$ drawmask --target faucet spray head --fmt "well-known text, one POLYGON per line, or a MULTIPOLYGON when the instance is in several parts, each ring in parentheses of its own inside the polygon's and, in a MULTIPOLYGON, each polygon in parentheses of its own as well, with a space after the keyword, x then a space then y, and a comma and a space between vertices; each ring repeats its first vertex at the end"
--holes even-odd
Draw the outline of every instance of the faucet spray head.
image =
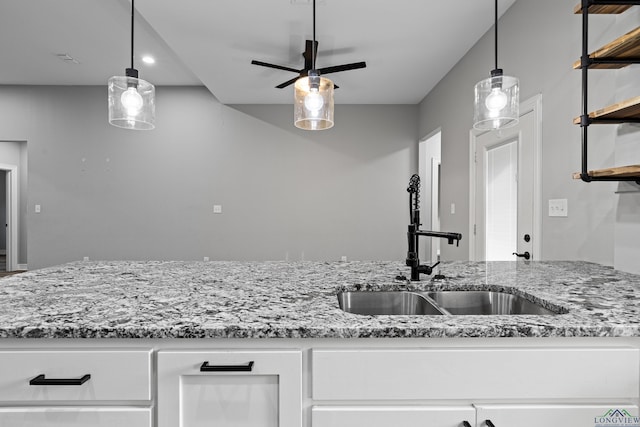
POLYGON ((420 189, 420 178, 418 174, 413 174, 410 179, 409 184, 407 191, 410 193, 419 193, 420 189))

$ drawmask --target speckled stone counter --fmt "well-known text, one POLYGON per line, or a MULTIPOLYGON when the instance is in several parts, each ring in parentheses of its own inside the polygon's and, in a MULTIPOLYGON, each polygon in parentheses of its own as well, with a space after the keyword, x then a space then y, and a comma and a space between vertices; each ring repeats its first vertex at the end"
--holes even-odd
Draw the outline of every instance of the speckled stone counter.
POLYGON ((395 279, 399 275, 408 275, 408 269, 400 262, 192 262, 164 261, 151 262, 117 261, 111 262, 77 262, 20 274, 0 280, 0 338, 303 338, 486 337, 563 337, 640 336, 640 276, 622 273, 597 264, 582 262, 493 262, 489 263, 455 262, 441 264, 440 272, 447 278, 437 281, 426 275, 421 282, 410 282, 395 279), (343 312, 338 306, 336 294, 338 290, 392 290, 433 290, 478 289, 500 290, 523 295, 548 307, 565 312, 557 315, 388 316, 365 316, 343 312))

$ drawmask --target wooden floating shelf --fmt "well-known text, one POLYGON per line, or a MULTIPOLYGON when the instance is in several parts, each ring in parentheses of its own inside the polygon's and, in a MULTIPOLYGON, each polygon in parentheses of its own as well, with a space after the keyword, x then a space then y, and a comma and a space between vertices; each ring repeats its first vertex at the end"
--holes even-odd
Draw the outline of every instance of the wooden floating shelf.
MULTIPOLYGON (((632 6, 630 5, 590 5, 588 12, 591 14, 619 14, 624 12, 632 6)), ((574 14, 582 14, 582 7, 579 3, 574 9, 574 14)))
MULTIPOLYGON (((588 114, 591 119, 607 119, 609 124, 624 123, 630 119, 640 119, 640 96, 634 98, 602 108, 588 114)), ((580 124, 580 117, 576 117, 573 121, 574 124, 580 124)))
MULTIPOLYGON (((605 169, 593 170, 588 172, 589 176, 596 178, 600 177, 623 178, 630 178, 637 177, 640 181, 640 165, 629 165, 631 166, 626 166, 609 168, 605 169)), ((573 173, 573 179, 581 179, 581 173, 577 172, 578 173, 573 173)))
MULTIPOLYGON (((589 55, 591 59, 602 58, 623 59, 636 58, 640 57, 640 27, 635 29, 611 42, 599 49, 589 55)), ((621 64, 611 63, 613 64, 593 64, 589 65, 589 69, 616 69, 625 67, 630 64, 619 63, 621 64)), ((581 66, 581 61, 579 60, 573 63, 573 69, 579 69, 581 66)))

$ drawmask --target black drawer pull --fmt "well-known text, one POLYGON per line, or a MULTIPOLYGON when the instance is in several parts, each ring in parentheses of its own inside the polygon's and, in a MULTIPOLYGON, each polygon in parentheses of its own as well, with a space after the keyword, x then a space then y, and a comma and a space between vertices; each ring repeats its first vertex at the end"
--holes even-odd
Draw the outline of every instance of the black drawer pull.
POLYGON ((208 361, 204 361, 200 368, 201 373, 202 372, 248 372, 252 371, 252 368, 255 361, 251 361, 246 364, 240 365, 209 365, 208 361))
POLYGON ((471 424, 467 421, 466 420, 462 422, 463 427, 471 427, 471 424))
POLYGON ((495 425, 490 421, 492 420, 487 419, 486 421, 485 419, 485 424, 489 427, 495 427, 495 425))
POLYGON ((41 374, 36 377, 30 380, 29 383, 31 385, 42 385, 46 386, 53 385, 81 385, 88 381, 91 377, 91 375, 87 374, 77 379, 46 379, 44 374, 41 374))

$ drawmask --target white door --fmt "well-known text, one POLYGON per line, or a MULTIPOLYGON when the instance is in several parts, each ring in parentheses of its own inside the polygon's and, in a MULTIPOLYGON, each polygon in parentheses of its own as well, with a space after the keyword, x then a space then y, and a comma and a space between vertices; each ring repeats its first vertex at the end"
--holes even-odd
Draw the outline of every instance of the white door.
POLYGON ((591 427, 620 426, 635 427, 640 426, 638 406, 625 404, 621 405, 612 404, 610 405, 477 405, 477 427, 487 427, 486 420, 490 420, 495 427, 510 427, 514 426, 523 427, 558 426, 569 427, 591 427))
POLYGON ((518 125, 504 130, 487 132, 475 137, 475 151, 474 155, 475 169, 475 204, 472 208, 473 232, 475 240, 473 259, 478 260, 500 261, 522 259, 540 259, 539 246, 535 240, 540 238, 537 224, 539 221, 537 196, 539 191, 536 187, 538 162, 537 131, 539 112, 534 109, 527 109, 522 114, 518 125), (519 257, 513 253, 524 255, 519 257))
POLYGON ((423 427, 427 426, 448 427, 461 427, 465 421, 471 425, 475 425, 475 412, 472 406, 454 406, 448 407, 426 406, 333 406, 325 407, 315 405, 312 409, 312 427, 354 427, 358 426, 375 427, 387 427, 391 426, 408 427, 423 427))
POLYGON ((292 350, 270 351, 181 351, 158 351, 158 427, 300 427, 302 423, 302 357, 300 351, 292 350))

